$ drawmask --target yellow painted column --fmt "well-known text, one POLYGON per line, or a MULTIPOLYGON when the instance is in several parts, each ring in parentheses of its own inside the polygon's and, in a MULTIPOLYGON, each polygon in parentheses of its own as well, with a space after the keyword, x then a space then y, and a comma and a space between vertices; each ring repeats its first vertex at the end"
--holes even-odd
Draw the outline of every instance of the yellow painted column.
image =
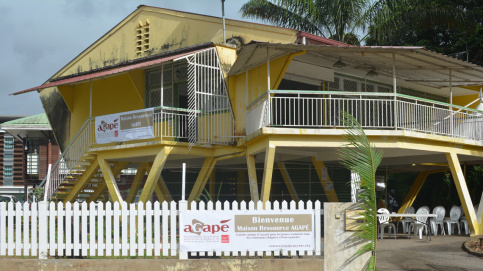
POLYGON ((165 182, 161 175, 160 176, 155 188, 155 192, 159 202, 161 203, 164 201, 170 202, 173 200, 168 188, 167 187, 165 182))
POLYGON ((89 180, 98 172, 99 166, 97 159, 95 159, 91 164, 89 168, 85 171, 67 196, 63 199, 63 203, 72 202, 77 196, 85 187, 88 183, 89 180))
POLYGON ((479 204, 478 210, 474 210, 477 211, 477 217, 479 225, 479 233, 482 234, 483 232, 483 191, 482 194, 479 204))
POLYGON ((163 167, 172 148, 172 147, 165 146, 161 150, 156 156, 154 160, 153 164, 149 172, 147 179, 140 196, 139 201, 146 203, 151 197, 160 176, 163 167))
POLYGON ((216 172, 215 168, 213 168, 209 178, 209 192, 212 197, 215 195, 216 191, 215 186, 216 188, 216 172))
POLYGON ((86 202, 97 201, 100 196, 106 191, 107 187, 105 183, 99 183, 97 188, 95 190, 94 188, 94 193, 89 196, 90 197, 86 199, 86 202))
POLYGON ((103 158, 102 154, 99 154, 97 159, 101 170, 104 177, 105 182, 108 189, 113 202, 117 202, 116 201, 121 203, 123 200, 122 198, 116 182, 115 177, 112 171, 108 162, 103 158))
POLYGON ((246 171, 237 171, 237 199, 239 202, 243 200, 245 200, 245 185, 246 175, 246 171))
POLYGON ((201 195, 208 179, 216 163, 215 158, 213 157, 206 157, 201 169, 196 180, 194 185, 188 198, 188 202, 194 201, 196 199, 201 195))
MULTIPOLYGON (((94 188, 94 193, 90 195, 90 197, 86 199, 86 202, 97 201, 100 196, 106 191, 107 187, 105 182, 103 183, 99 183, 97 188, 95 190, 94 188)), ((122 170, 123 170, 128 163, 122 162, 123 163, 119 162, 118 163, 117 162, 112 170, 113 176, 115 177, 120 174, 122 170)))
POLYGON ((480 230, 481 226, 478 222, 471 198, 467 187, 465 179, 462 172, 458 157, 456 153, 450 152, 452 153, 446 153, 446 157, 449 163, 450 168, 457 190, 462 206, 465 216, 466 216, 469 228, 470 228, 471 236, 483 234, 480 230))
POLYGON ((137 171, 132 183, 129 193, 126 199, 127 204, 133 203, 141 185, 141 183, 145 175, 146 169, 147 164, 143 163, 140 163, 137 169, 137 171))
POLYGON ((299 197, 296 191, 292 181, 288 172, 284 164, 280 162, 277 162, 277 165, 282 175, 282 177, 284 181, 293 200, 298 202, 299 201, 299 197))
POLYGON ((411 207, 415 199, 426 179, 429 174, 428 172, 419 172, 407 195, 406 196, 398 211, 399 214, 404 214, 405 210, 410 207, 411 207))
POLYGON ((247 154, 247 162, 248 174, 250 191, 251 199, 254 203, 255 202, 259 201, 259 196, 257 179, 256 170, 255 159, 254 155, 251 155, 247 154))
POLYGON ((270 200, 270 195, 272 179, 273 172, 273 168, 275 156, 275 146, 271 145, 269 145, 266 149, 265 157, 264 172, 262 183, 261 202, 265 202, 270 200))
POLYGON ((313 163, 319 179, 322 185, 324 191, 328 200, 331 202, 339 202, 337 195, 332 182, 329 175, 327 173, 327 177, 326 180, 323 180, 322 171, 323 168, 325 168, 325 164, 321 161, 316 161, 316 157, 312 157, 312 161, 313 163), (327 183, 331 183, 332 187, 331 188, 327 187, 327 183))

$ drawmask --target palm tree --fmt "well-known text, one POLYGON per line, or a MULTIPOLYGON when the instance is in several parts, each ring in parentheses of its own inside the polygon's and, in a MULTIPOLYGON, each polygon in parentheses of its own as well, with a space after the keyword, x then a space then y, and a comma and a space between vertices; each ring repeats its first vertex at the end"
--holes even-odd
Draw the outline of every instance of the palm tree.
POLYGON ((293 28, 344 42, 346 33, 353 33, 360 28, 362 29, 365 25, 361 11, 367 10, 370 0, 335 0, 331 1, 317 0, 280 0, 276 1, 262 0, 250 0, 239 9, 242 13, 242 17, 259 19, 275 25, 293 28))
MULTIPOLYGON (((275 25, 293 28, 347 43, 349 36, 353 36, 357 30, 365 31, 369 29, 371 39, 382 40, 386 39, 394 33, 429 28, 436 25, 460 29, 466 29, 467 24, 464 9, 441 1, 427 0, 378 0, 374 1, 368 0, 249 0, 240 10, 242 17, 259 19, 275 25)), ((365 39, 369 35, 365 35, 361 40, 365 39)))
POLYGON ((364 191, 357 195, 360 200, 360 206, 365 212, 361 213, 365 219, 365 223, 358 228, 358 235, 362 238, 370 241, 361 247, 356 254, 357 256, 366 252, 373 252, 367 265, 367 270, 375 270, 376 262, 376 247, 377 233, 376 198, 375 181, 376 171, 383 157, 383 152, 374 148, 370 143, 366 136, 362 127, 353 116, 344 111, 344 125, 348 127, 344 137, 347 143, 339 151, 341 162, 346 168, 359 175, 361 191, 364 191))
POLYGON ((444 29, 444 31, 452 30, 468 32, 470 28, 474 23, 467 15, 463 6, 454 4, 452 0, 446 1, 422 0, 400 0, 396 1, 392 0, 380 0, 375 2, 364 14, 365 21, 369 22, 368 35, 372 39, 371 43, 384 45, 389 41, 396 41, 396 45, 406 45, 404 44, 398 44, 394 37, 409 36, 425 31, 436 28, 444 29))

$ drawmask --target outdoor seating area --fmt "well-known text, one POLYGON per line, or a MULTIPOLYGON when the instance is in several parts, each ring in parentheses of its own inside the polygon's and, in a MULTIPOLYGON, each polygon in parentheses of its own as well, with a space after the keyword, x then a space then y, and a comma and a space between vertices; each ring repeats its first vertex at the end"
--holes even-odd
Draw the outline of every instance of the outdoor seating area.
MULTIPOLYGON (((419 239, 422 239, 423 230, 430 241, 431 236, 446 235, 455 235, 457 230, 458 235, 469 235, 470 233, 467 221, 461 206, 452 206, 449 212, 442 206, 436 206, 431 213, 430 208, 426 206, 419 207, 415 213, 415 207, 411 206, 406 209, 404 214, 390 213, 387 209, 383 208, 378 209, 378 238, 383 239, 385 229, 388 228, 387 233, 390 238, 391 236, 391 228, 395 239, 400 232, 399 229, 399 225, 402 225, 401 236, 410 238, 410 234, 414 232, 414 236, 419 235, 419 239)), ((474 207, 476 214, 478 211, 478 204, 474 207)))

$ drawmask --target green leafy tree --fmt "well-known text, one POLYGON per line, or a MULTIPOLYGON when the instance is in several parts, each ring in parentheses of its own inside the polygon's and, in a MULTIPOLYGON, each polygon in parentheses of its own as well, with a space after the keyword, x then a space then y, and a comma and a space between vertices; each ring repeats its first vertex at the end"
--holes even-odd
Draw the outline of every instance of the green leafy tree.
MULTIPOLYGON (((420 33, 426 33, 433 39, 440 37, 432 35, 428 31, 436 29, 456 31, 455 33, 472 33, 476 31, 472 13, 477 15, 482 10, 477 8, 481 1, 473 0, 378 0, 374 1, 366 0, 250 0, 241 7, 242 17, 259 19, 275 25, 293 28, 358 46, 364 40, 369 45, 406 45, 413 37, 417 38, 420 33), (359 30, 368 32, 364 37, 360 38, 355 34, 359 30)), ((478 40, 478 35, 471 38, 463 44, 468 45, 472 41, 478 40)), ((475 48, 471 48, 477 54, 483 56, 482 52, 475 48)), ((426 44, 410 44, 424 46, 426 44)), ((457 38, 451 40, 457 42, 457 38)))
POLYGON ((371 23, 369 27, 366 41, 366 45, 399 46, 423 46, 430 50, 445 54, 478 64, 483 66, 483 2, 479 0, 415 0, 411 1, 402 1, 397 5, 390 8, 374 5, 367 15, 371 23))
POLYGON ((362 127, 353 116, 344 111, 344 125, 348 127, 344 138, 347 143, 339 151, 341 162, 346 168, 359 175, 360 181, 361 192, 357 195, 360 200, 360 207, 364 210, 363 214, 365 221, 358 229, 358 236, 369 241, 368 243, 364 245, 357 251, 356 255, 360 255, 366 252, 372 253, 367 266, 367 270, 376 270, 376 252, 377 230, 377 217, 376 213, 377 207, 375 183, 375 178, 377 169, 382 160, 383 152, 374 148, 370 143, 362 127))
POLYGON ((363 29, 366 25, 364 21, 363 12, 368 8, 370 1, 366 0, 335 0, 331 1, 317 0, 280 0, 276 1, 262 0, 250 0, 241 7, 242 16, 246 18, 251 18, 260 19, 266 22, 279 26, 288 27, 345 42, 358 43, 358 40, 354 41, 355 32, 359 29, 363 29), (349 33, 353 35, 345 36, 349 33))
POLYGON ((371 37, 377 41, 390 41, 403 35, 410 35, 422 32, 438 27, 446 29, 464 30, 465 31, 469 30, 469 21, 462 7, 453 5, 447 1, 421 0, 402 0, 398 1, 385 0, 381 1, 376 1, 366 13, 367 21, 370 22, 369 31, 371 37))

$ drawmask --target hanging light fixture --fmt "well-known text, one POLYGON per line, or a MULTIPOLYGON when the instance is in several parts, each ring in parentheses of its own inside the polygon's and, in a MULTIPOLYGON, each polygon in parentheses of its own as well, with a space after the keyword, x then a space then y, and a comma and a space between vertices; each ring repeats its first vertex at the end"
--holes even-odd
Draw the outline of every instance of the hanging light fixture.
POLYGON ((372 69, 368 71, 366 75, 366 77, 377 77, 378 75, 378 73, 373 69, 372 69))
POLYGON ((333 68, 336 68, 341 69, 347 66, 346 65, 346 64, 341 61, 341 57, 339 57, 339 60, 333 64, 333 68))

